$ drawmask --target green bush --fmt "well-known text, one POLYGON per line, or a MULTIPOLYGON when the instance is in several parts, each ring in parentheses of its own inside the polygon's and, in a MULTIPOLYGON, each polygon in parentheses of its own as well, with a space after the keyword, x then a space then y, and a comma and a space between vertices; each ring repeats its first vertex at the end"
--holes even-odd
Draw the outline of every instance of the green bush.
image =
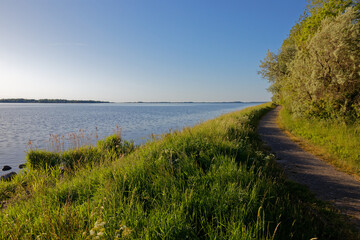
POLYGON ((121 154, 127 154, 135 150, 135 145, 133 141, 126 141, 124 140, 120 137, 116 135, 112 135, 102 140, 98 141, 97 146, 97 148, 101 149, 103 151, 111 152, 115 152, 120 155, 121 154))
POLYGON ((90 146, 92 145, 78 147, 74 149, 70 149, 59 153, 57 152, 50 152, 45 150, 41 150, 33 149, 29 150, 26 155, 27 161, 31 168, 38 169, 44 169, 52 167, 60 166, 64 168, 74 169, 74 167, 79 167, 85 164, 94 163, 98 163, 104 160, 105 158, 114 160, 122 155, 127 154, 135 150, 135 146, 133 142, 123 140, 119 135, 113 135, 99 141, 96 146, 90 146))
POLYGON ((260 74, 271 83, 269 89, 273 94, 274 103, 281 104, 289 111, 296 116, 309 117, 316 117, 322 119, 331 119, 340 120, 346 123, 352 123, 358 121, 360 114, 360 40, 360 2, 351 0, 342 1, 336 0, 310 0, 306 8, 305 13, 291 30, 288 38, 284 40, 282 46, 277 54, 269 52, 260 65, 260 74))
POLYGON ((27 162, 31 167, 36 169, 41 168, 55 167, 61 163, 61 157, 59 153, 55 152, 49 152, 45 150, 33 150, 33 149, 28 151, 26 156, 27 162))

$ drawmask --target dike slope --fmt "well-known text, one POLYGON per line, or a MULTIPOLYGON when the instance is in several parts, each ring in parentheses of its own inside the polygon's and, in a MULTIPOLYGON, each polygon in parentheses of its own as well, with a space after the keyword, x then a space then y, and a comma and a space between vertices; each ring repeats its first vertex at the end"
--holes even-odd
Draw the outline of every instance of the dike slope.
POLYGON ((272 152, 277 156, 277 161, 283 168, 288 178, 301 184, 305 185, 320 199, 330 202, 344 214, 349 216, 360 231, 360 183, 353 177, 337 170, 332 166, 304 150, 296 143, 291 140, 278 126, 276 122, 280 107, 275 108, 264 116, 259 123, 258 132, 265 144, 270 147, 272 152))

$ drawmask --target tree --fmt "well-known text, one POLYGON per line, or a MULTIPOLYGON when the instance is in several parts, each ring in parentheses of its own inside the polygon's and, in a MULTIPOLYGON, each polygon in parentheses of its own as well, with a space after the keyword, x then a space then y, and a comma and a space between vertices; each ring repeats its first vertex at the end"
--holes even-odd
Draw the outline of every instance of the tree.
POLYGON ((297 88, 296 95, 297 100, 293 103, 307 109, 297 109, 298 111, 312 115, 339 117, 355 117, 360 116, 360 32, 359 11, 352 7, 344 13, 334 18, 328 18, 323 21, 319 30, 308 42, 305 48, 300 51, 291 65, 291 87, 297 88))
POLYGON ((358 0, 310 0, 303 15, 291 30, 287 39, 285 39, 280 50, 275 54, 269 51, 265 59, 261 61, 259 74, 271 83, 269 89, 273 94, 273 101, 284 106, 293 113, 300 115, 310 115, 324 118, 341 116, 346 118, 360 116, 359 89, 359 41, 359 14, 360 4, 358 0))

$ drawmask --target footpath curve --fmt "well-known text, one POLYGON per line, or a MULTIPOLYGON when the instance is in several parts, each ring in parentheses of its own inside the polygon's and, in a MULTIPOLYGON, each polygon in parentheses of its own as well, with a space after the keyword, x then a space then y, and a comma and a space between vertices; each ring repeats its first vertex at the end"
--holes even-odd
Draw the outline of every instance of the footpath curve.
POLYGON ((320 199, 330 202, 344 214, 350 216, 356 226, 360 231, 360 183, 353 177, 337 170, 332 166, 304 150, 296 143, 291 140, 278 126, 276 122, 280 107, 277 107, 262 118, 259 123, 258 132, 263 142, 270 147, 278 160, 277 161, 283 168, 288 178, 301 184, 305 185, 320 199))

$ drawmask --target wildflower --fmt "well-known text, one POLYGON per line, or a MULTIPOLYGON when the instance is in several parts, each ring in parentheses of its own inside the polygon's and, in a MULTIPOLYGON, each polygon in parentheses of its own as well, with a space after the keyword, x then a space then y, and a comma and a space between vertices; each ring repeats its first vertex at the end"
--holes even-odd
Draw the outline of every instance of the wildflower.
POLYGON ((42 233, 35 238, 37 239, 43 239, 43 235, 44 236, 48 235, 46 233, 42 233))
MULTIPOLYGON (((121 237, 124 238, 128 237, 132 232, 132 229, 131 229, 124 224, 122 224, 120 228, 119 232, 121 232, 121 237)), ((117 237, 116 239, 118 239, 117 237)))
POLYGON ((132 231, 130 228, 125 228, 122 233, 122 237, 126 237, 130 235, 132 231))
POLYGON ((105 222, 103 221, 101 221, 101 219, 97 221, 96 220, 94 227, 94 229, 98 230, 104 226, 105 224, 105 222))

